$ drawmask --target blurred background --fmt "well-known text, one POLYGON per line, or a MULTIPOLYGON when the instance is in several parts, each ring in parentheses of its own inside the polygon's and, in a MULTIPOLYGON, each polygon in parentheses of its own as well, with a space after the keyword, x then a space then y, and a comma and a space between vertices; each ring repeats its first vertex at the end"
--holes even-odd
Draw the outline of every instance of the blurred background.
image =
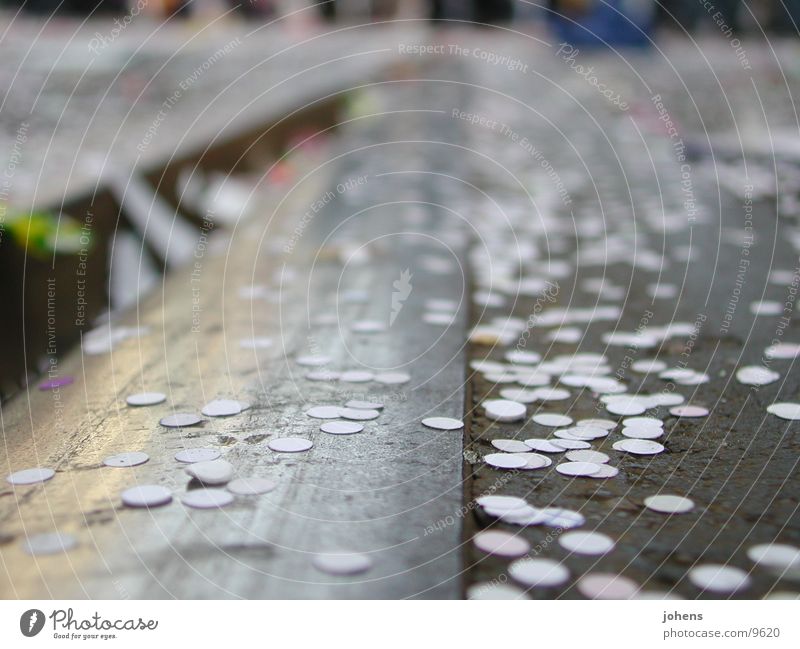
MULTIPOLYGON (((0 322, 0 394, 10 395, 44 367, 49 338, 63 351, 76 343, 84 332, 132 305, 159 283, 168 269, 188 262, 211 209, 217 232, 236 221, 254 192, 278 191, 292 180, 324 141, 328 128, 359 104, 358 94, 341 91, 373 75, 401 74, 387 53, 382 30, 407 30, 402 39, 437 42, 437 32, 470 31, 474 38, 511 38, 511 33, 544 35, 584 53, 635 50, 645 57, 654 44, 701 40, 705 49, 732 53, 745 65, 778 42, 795 48, 800 0, 662 0, 544 0, 537 2, 505 0, 334 0, 316 3, 301 0, 0 0, 0 96, 0 141, 5 169, 0 190, 0 296, 5 314, 0 322), (58 311, 59 323, 50 332, 47 315, 58 311), (374 50, 369 59, 348 52, 374 50), (59 285, 48 300, 48 286, 59 285)), ((564 65, 555 74, 570 74, 564 65)))

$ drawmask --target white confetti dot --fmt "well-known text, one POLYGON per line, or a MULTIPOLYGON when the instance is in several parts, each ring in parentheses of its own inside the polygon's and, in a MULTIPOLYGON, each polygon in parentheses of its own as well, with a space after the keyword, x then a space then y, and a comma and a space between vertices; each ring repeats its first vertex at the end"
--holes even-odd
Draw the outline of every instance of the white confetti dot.
POLYGON ((674 416, 680 417, 691 418, 706 417, 709 413, 708 409, 700 406, 688 405, 681 406, 676 406, 671 408, 669 412, 674 416))
POLYGON ((324 355, 315 355, 303 355, 296 358, 297 364, 303 366, 312 366, 317 367, 325 365, 331 362, 331 357, 324 355))
POLYGON ((473 537, 473 542, 478 549, 488 554, 506 557, 519 557, 525 555, 530 549, 530 544, 523 538, 511 534, 507 532, 495 530, 481 531, 473 537))
POLYGON ((313 566, 322 572, 333 575, 351 575, 363 573, 369 570, 373 566, 372 561, 367 555, 355 553, 326 553, 315 555, 312 561, 313 566))
POLYGON ((586 476, 592 479, 606 479, 614 477, 619 474, 619 469, 616 468, 607 464, 599 464, 599 469, 596 473, 586 476))
POLYGON ((353 435, 364 430, 364 424, 359 424, 353 421, 327 421, 318 428, 324 433, 328 433, 330 435, 353 435))
POLYGON ((531 449, 527 444, 519 440, 505 439, 494 439, 491 443, 496 449, 509 453, 528 453, 531 449))
POLYGON ((750 547, 747 551, 747 556, 755 563, 761 566, 783 571, 791 569, 793 571, 800 569, 800 549, 791 545, 774 543, 761 544, 750 547))
POLYGON ((632 371, 645 374, 663 371, 668 366, 663 361, 657 360, 640 360, 632 363, 630 367, 632 371))
POLYGON ((221 455, 220 450, 209 448, 192 448, 179 451, 174 456, 175 460, 184 463, 191 463, 211 461, 218 459, 221 455))
POLYGON ((172 494, 167 488, 157 485, 143 485, 130 488, 122 492, 121 497, 124 504, 131 507, 155 507, 165 505, 171 502, 172 498, 172 494))
POLYGON ((380 403, 360 400, 349 400, 345 405, 345 407, 354 409, 373 410, 382 410, 384 407, 384 405, 380 403))
POLYGON ((718 564, 707 564, 690 569, 688 575, 689 579, 698 589, 719 593, 734 593, 750 586, 750 579, 747 573, 739 568, 718 564))
POLYGON ((53 532, 51 533, 36 534, 28 537, 22 544, 22 548, 25 553, 33 556, 59 554, 70 550, 77 546, 77 540, 72 535, 59 532, 53 532))
POLYGON ((456 419, 444 417, 430 417, 422 420, 422 424, 430 428, 441 430, 455 430, 463 428, 464 426, 463 422, 456 419))
POLYGON ((356 333, 366 333, 364 334, 378 333, 386 331, 387 327, 385 323, 375 320, 360 320, 352 323, 351 330, 356 333))
POLYGON ((529 390, 522 388, 504 388, 499 391, 500 398, 526 404, 532 403, 538 399, 535 391, 529 390))
POLYGON ((526 452, 524 453, 515 453, 516 456, 525 460, 526 464, 519 468, 523 470, 534 470, 548 467, 552 464, 552 460, 544 456, 536 453, 526 452))
POLYGON ((612 420, 595 418, 593 419, 582 419, 577 422, 577 427, 589 427, 602 428, 608 431, 610 431, 617 428, 618 424, 612 420))
POLYGON ((145 463, 149 460, 149 456, 145 453, 141 452, 125 452, 107 457, 103 460, 104 465, 111 467, 117 467, 119 468, 137 466, 145 463))
POLYGON ((639 427, 662 428, 664 424, 662 420, 652 417, 630 417, 623 420, 623 426, 628 427, 639 427))
POLYGON ((449 326, 455 322, 455 316, 447 313, 433 312, 425 312, 422 317, 423 322, 433 325, 444 326, 449 326))
POLYGON ((739 382, 746 385, 767 385, 780 379, 779 373, 760 366, 745 366, 737 370, 736 377, 739 382))
POLYGON ((600 465, 588 462, 565 462, 556 466, 556 471, 560 474, 573 477, 590 476, 596 473, 600 470, 600 465))
POLYGON ((214 400, 205 405, 201 411, 203 415, 213 417, 223 417, 237 415, 241 413, 241 402, 234 400, 220 399, 218 400, 214 400))
POLYGON ((390 385, 401 384, 409 382, 411 378, 408 373, 400 372, 387 372, 385 373, 379 373, 374 375, 374 381, 383 384, 390 385))
POLYGON ((540 413, 532 416, 532 421, 543 426, 552 427, 569 426, 573 421, 571 417, 565 415, 550 413, 540 413))
POLYGON ((512 496, 492 495, 484 495, 477 498, 476 501, 481 507, 497 510, 508 511, 523 508, 528 506, 527 502, 522 498, 512 496))
POLYGON ((569 450, 575 450, 590 449, 592 445, 587 441, 564 438, 558 438, 550 440, 553 445, 566 451, 569 450))
POLYGON ((561 546, 568 551, 577 554, 596 556, 607 554, 613 550, 615 546, 614 541, 606 535, 598 532, 586 531, 572 531, 564 534, 559 537, 558 541, 561 546))
POLYGON ((780 402, 771 404, 767 408, 767 412, 785 420, 796 420, 800 419, 800 404, 789 402, 780 402))
POLYGON ((202 421, 200 417, 191 413, 174 413, 176 414, 168 415, 160 420, 160 424, 165 427, 187 427, 196 425, 202 421))
POLYGON ((613 445, 614 450, 622 451, 637 455, 651 455, 658 454, 664 451, 665 447, 659 443, 650 440, 640 439, 626 439, 617 441, 613 445))
POLYGON ((684 402, 685 398, 681 395, 676 393, 663 393, 663 392, 652 396, 653 406, 671 406, 678 405, 684 402))
POLYGON ((467 599, 478 601, 484 600, 488 601, 511 600, 524 600, 529 599, 528 595, 522 590, 514 585, 498 583, 493 581, 475 584, 469 587, 467 591, 467 599))
POLYGON ((128 405, 137 407, 144 406, 148 406, 160 404, 166 400, 166 395, 159 392, 148 392, 144 393, 139 393, 130 395, 125 399, 128 405))
POLYGON ((317 370, 311 371, 305 374, 305 378, 312 381, 329 382, 337 380, 341 373, 325 369, 317 370))
POLYGON ((192 490, 184 494, 181 498, 181 502, 188 507, 198 509, 209 509, 225 507, 233 502, 234 498, 232 494, 222 489, 213 488, 209 489, 202 488, 192 490))
POLYGON ((766 348, 764 353, 767 358, 772 359, 786 360, 796 358, 800 356, 800 344, 796 343, 780 343, 766 348))
POLYGON ((278 438, 268 441, 268 447, 275 452, 287 452, 291 453, 298 452, 303 452, 312 448, 313 444, 310 440, 304 438, 290 437, 285 438, 278 438))
POLYGON ((514 454, 504 453, 493 453, 485 456, 484 459, 487 464, 496 468, 509 469, 516 469, 524 467, 527 465, 527 460, 514 454))
POLYGON ((750 312, 755 315, 780 315, 784 311, 784 306, 781 302, 764 300, 766 301, 758 301, 750 303, 750 312))
POLYGON ((648 427, 633 427, 627 426, 620 431, 622 435, 629 438, 640 439, 657 439, 663 436, 665 432, 662 428, 648 427))
POLYGON ((648 409, 641 403, 641 399, 635 397, 631 397, 626 399, 617 399, 606 404, 606 410, 612 414, 621 415, 638 415, 643 413, 648 409))
POLYGON ((589 441, 605 437, 610 433, 602 428, 583 426, 576 426, 555 431, 554 434, 557 438, 562 439, 585 441, 589 441))
POLYGON ((258 495, 267 493, 273 490, 278 486, 277 482, 268 479, 260 478, 240 478, 230 481, 226 486, 227 490, 236 495, 258 495))
POLYGON ((53 478, 55 474, 54 469, 38 467, 18 471, 6 477, 6 481, 13 485, 27 485, 39 483, 47 481, 53 478))
POLYGON ((501 422, 509 422, 518 421, 524 419, 526 414, 526 408, 524 404, 512 401, 500 399, 494 399, 484 402, 485 412, 487 418, 501 422))
POLYGON ((572 462, 587 462, 597 464, 604 464, 610 461, 610 457, 604 453, 592 450, 572 450, 566 453, 566 458, 572 462))
POLYGON ((519 559, 509 565, 509 575, 515 580, 529 587, 554 587, 564 584, 569 578, 569 571, 564 565, 554 560, 543 558, 534 559, 519 559))
POLYGON ((367 421, 376 419, 380 416, 380 412, 377 410, 372 410, 349 408, 340 408, 340 417, 350 420, 359 421, 367 421))
POLYGON ((505 354, 505 358, 509 363, 528 364, 535 364, 541 360, 541 355, 535 352, 523 350, 511 350, 505 354))
POLYGON ((232 479, 234 472, 233 466, 227 461, 220 459, 215 460, 193 463, 186 467, 185 472, 189 475, 195 478, 204 484, 209 485, 224 485, 232 479))
POLYGON ((644 499, 644 505, 649 509, 660 513, 671 514, 689 513, 694 507, 694 502, 687 498, 674 495, 660 495, 650 496, 644 499))
POLYGON ((339 419, 341 408, 338 406, 315 406, 305 411, 305 414, 310 417, 320 419, 339 419))
POLYGON ((533 438, 525 440, 525 444, 534 450, 544 453, 563 453, 566 449, 557 445, 552 441, 544 439, 533 438))
POLYGON ((374 377, 374 373, 369 371, 361 370, 351 370, 343 372, 339 375, 339 380, 343 382, 352 383, 362 383, 372 381, 374 377))
POLYGON ((583 576, 577 583, 577 587, 580 593, 589 599, 602 600, 615 600, 630 599, 636 596, 640 586, 632 580, 621 575, 606 573, 593 573, 583 576))
POLYGON ((257 337, 253 338, 242 338, 239 342, 240 347, 244 349, 265 349, 271 347, 273 343, 270 338, 262 337, 257 337))

